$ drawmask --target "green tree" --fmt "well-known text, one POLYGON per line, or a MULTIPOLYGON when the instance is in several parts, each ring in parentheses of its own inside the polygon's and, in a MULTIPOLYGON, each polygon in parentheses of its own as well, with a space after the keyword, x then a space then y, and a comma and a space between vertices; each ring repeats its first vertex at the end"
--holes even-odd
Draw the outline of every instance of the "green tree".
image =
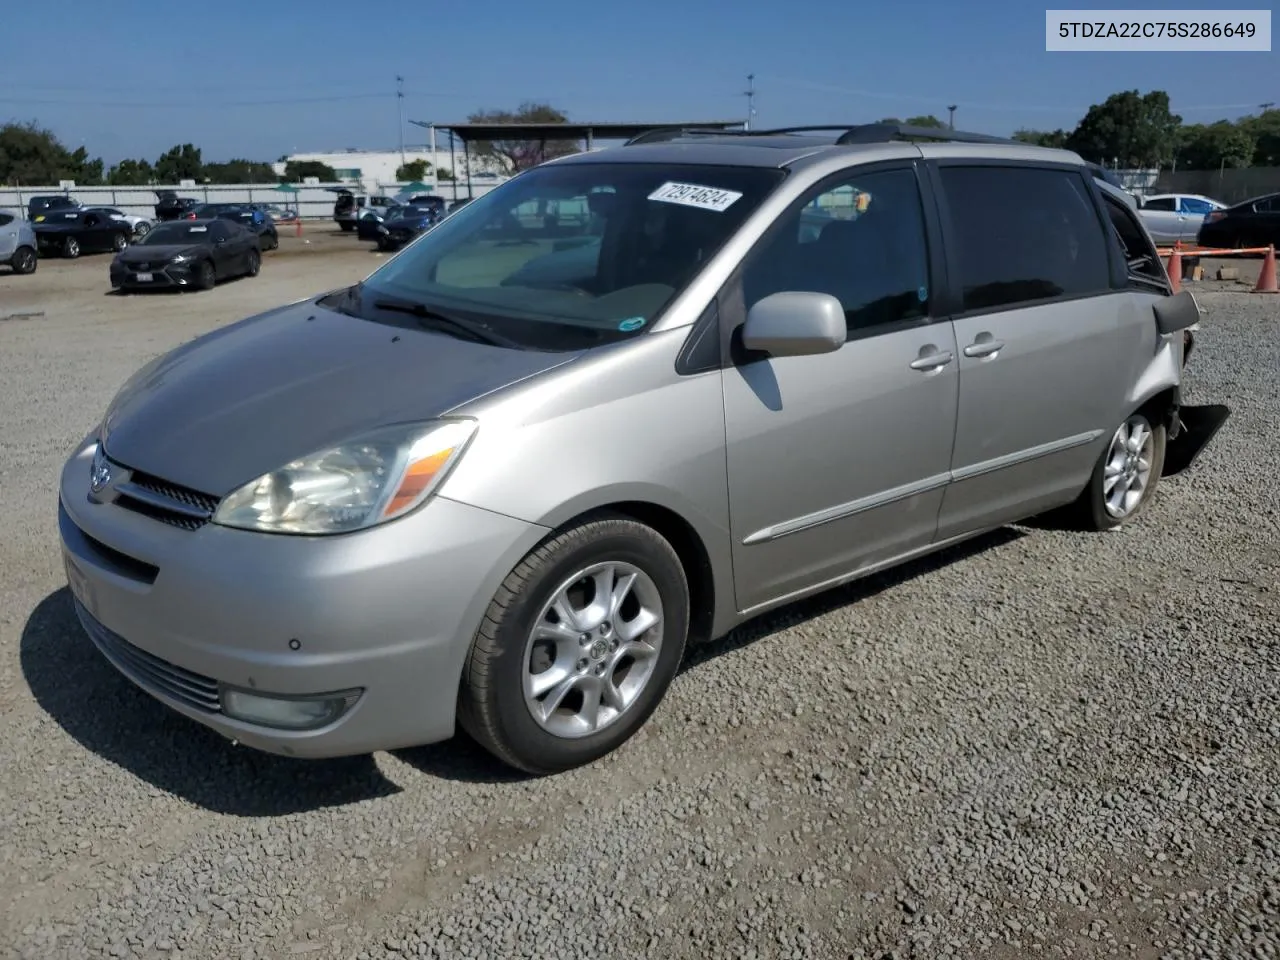
POLYGON ((1066 146, 1069 135, 1065 130, 1059 129, 1051 131, 1043 131, 1031 129, 1019 129, 1013 135, 1014 140, 1032 145, 1060 149, 1066 146))
POLYGON ((174 184, 183 179, 198 180, 202 178, 203 168, 200 149, 189 143, 176 145, 159 157, 155 165, 156 178, 162 183, 174 184))
POLYGON ((288 161, 285 166, 284 179, 289 182, 301 182, 308 177, 315 177, 321 182, 333 183, 339 180, 338 175, 333 167, 318 161, 288 161))
POLYGON ((396 180, 400 182, 419 181, 424 180, 431 167, 430 163, 422 159, 417 159, 405 163, 398 167, 395 174, 396 180))
MULTIPOLYGON (((510 173, 516 173, 557 157, 579 152, 582 144, 575 139, 554 138, 545 140, 505 139, 494 141, 478 141, 472 145, 472 154, 497 160, 510 173)), ((564 124, 568 122, 566 114, 546 103, 525 102, 515 111, 490 110, 474 113, 467 119, 473 123, 505 124, 510 123, 564 124)))
POLYGON ((1152 91, 1144 95, 1135 90, 1112 94, 1101 104, 1092 105, 1080 123, 1067 139, 1066 146, 1089 160, 1109 163, 1115 159, 1121 167, 1136 168, 1165 166, 1171 161, 1178 146, 1181 118, 1170 112, 1168 94, 1163 91, 1152 91))
POLYGON ((236 184, 271 183, 276 181, 277 177, 271 165, 263 162, 244 159, 234 159, 224 162, 203 164, 202 179, 213 184, 236 184))
POLYGON ((1255 141, 1255 148, 1252 160, 1253 166, 1280 166, 1280 109, 1265 110, 1261 115, 1245 117, 1238 123, 1255 141))
POLYGON ((1193 125, 1182 128, 1180 132, 1180 146, 1177 154, 1178 166, 1198 170, 1216 170, 1223 166, 1235 168, 1249 167, 1254 158, 1256 142, 1254 137, 1247 128, 1227 120, 1221 120, 1207 125, 1193 125))
POLYGON ((147 185, 155 181, 155 173, 149 161, 145 160, 125 159, 111 167, 107 174, 106 183, 115 186, 138 186, 147 185))
POLYGON ((442 181, 452 181, 456 180, 456 176, 452 170, 447 168, 438 168, 436 171, 436 179, 442 181))
POLYGON ((908 118, 905 122, 906 125, 911 126, 929 128, 946 128, 949 126, 935 116, 931 115, 922 115, 908 118))
POLYGON ((69 152, 52 132, 32 121, 24 124, 8 123, 0 127, 0 183, 19 185, 51 185, 65 179, 87 184, 98 183, 102 178, 102 160, 90 158, 83 147, 69 152))

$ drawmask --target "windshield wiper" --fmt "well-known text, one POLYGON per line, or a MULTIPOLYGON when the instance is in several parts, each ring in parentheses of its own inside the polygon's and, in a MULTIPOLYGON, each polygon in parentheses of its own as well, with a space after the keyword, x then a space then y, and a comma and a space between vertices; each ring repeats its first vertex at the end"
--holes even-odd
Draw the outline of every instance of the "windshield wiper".
POLYGON ((405 313, 415 317, 425 329, 432 329, 495 346, 510 347, 519 346, 515 342, 496 333, 484 325, 445 314, 419 303, 404 303, 382 300, 373 302, 375 308, 389 311, 405 313))

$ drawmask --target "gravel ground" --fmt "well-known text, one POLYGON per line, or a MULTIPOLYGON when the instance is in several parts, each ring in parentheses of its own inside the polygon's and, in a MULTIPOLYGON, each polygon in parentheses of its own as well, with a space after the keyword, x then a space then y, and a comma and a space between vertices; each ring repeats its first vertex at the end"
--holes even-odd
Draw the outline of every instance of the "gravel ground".
POLYGON ((103 297, 105 263, 44 264, 35 278, 0 277, 0 317, 32 303, 44 316, 0 322, 0 734, 0 955, 37 959, 115 957, 560 957, 783 958, 1270 957, 1280 955, 1280 522, 1277 352, 1280 299, 1204 289, 1205 327, 1191 365, 1190 398, 1228 402, 1236 413, 1195 469, 1167 483, 1140 522, 1113 535, 1079 535, 1037 526, 1003 530, 950 553, 769 616, 694 654, 657 715, 633 743, 594 767, 543 780, 516 779, 465 741, 341 762, 294 762, 236 749, 139 694, 95 653, 73 623, 55 543, 55 471, 122 380, 151 355, 242 314, 360 277, 375 261, 336 242, 310 256, 299 244, 269 258, 260 277, 186 297, 103 297))

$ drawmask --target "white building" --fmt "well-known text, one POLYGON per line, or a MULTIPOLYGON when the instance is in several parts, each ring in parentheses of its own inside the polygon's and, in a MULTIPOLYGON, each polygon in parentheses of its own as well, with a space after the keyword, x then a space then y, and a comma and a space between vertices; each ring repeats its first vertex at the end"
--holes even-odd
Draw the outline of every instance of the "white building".
MULTIPOLYGON (((423 160, 431 165, 423 182, 434 183, 436 170, 452 171, 459 184, 467 181, 467 157, 459 142, 451 157, 447 142, 442 150, 438 143, 434 157, 428 146, 406 146, 403 154, 398 150, 362 150, 351 148, 339 151, 295 153, 272 165, 277 175, 283 175, 287 161, 320 162, 332 167, 341 181, 357 185, 369 193, 378 193, 383 186, 399 183, 396 172, 403 163, 423 160)), ((490 159, 471 156, 471 176, 477 185, 487 185, 506 177, 500 165, 490 159)))

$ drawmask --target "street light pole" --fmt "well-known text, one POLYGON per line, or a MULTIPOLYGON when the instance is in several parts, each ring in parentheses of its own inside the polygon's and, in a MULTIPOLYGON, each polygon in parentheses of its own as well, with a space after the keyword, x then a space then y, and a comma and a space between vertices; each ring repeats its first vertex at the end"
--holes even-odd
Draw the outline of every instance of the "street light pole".
POLYGON ((400 153, 403 167, 406 163, 404 137, 404 110, 403 77, 397 75, 396 80, 397 84, 398 122, 400 153))
POLYGON ((756 113, 754 106, 755 91, 754 90, 754 73, 747 75, 748 83, 748 88, 744 95, 747 97, 747 116, 744 125, 744 130, 750 130, 751 119, 756 113))
POLYGON ((949 112, 949 126, 951 130, 955 130, 954 117, 957 107, 957 105, 949 105, 947 108, 949 112))

